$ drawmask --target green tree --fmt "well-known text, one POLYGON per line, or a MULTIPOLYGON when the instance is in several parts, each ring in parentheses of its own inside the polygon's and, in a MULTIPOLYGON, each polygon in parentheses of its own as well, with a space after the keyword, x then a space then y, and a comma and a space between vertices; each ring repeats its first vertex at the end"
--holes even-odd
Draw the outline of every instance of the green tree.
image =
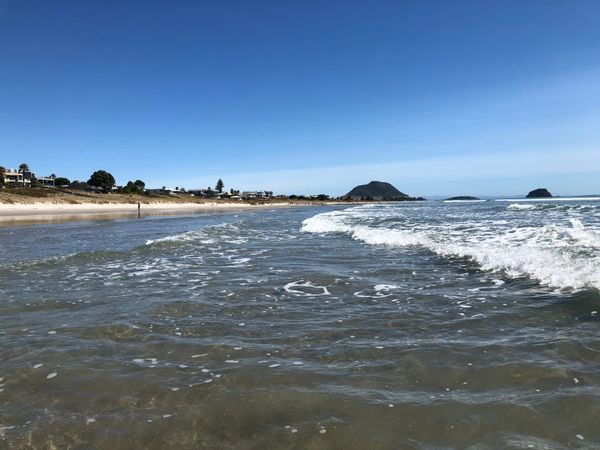
POLYGON ((69 188, 71 189, 89 191, 91 190, 91 186, 88 183, 82 182, 78 180, 74 180, 69 184, 69 188))
POLYGON ((34 176, 36 175, 32 175, 30 180, 31 182, 31 187, 34 188, 39 188, 43 187, 43 184, 34 176))
POLYGON ((137 188, 133 182, 129 180, 125 187, 124 187, 119 191, 121 192, 129 194, 132 194, 137 192, 137 188))
POLYGON ((223 192, 224 184, 222 180, 222 179, 219 178, 217 183, 215 189, 217 192, 221 193, 223 192))
POLYGON ((145 184, 144 182, 140 180, 136 180, 135 182, 130 181, 119 191, 121 192, 129 194, 139 193, 143 193, 144 192, 145 184))
POLYGON ((55 186, 59 187, 60 186, 67 186, 70 184, 70 180, 64 177, 58 177, 54 179, 55 183, 55 186))
POLYGON ((19 172, 23 173, 31 171, 27 163, 21 163, 19 167, 19 172))
POLYGON ((115 183, 115 179, 111 174, 103 170, 98 170, 93 173, 87 183, 92 186, 100 188, 104 193, 110 192, 115 183))
POLYGON ((5 167, 1 166, 0 167, 0 186, 4 186, 4 176, 6 171, 5 167))

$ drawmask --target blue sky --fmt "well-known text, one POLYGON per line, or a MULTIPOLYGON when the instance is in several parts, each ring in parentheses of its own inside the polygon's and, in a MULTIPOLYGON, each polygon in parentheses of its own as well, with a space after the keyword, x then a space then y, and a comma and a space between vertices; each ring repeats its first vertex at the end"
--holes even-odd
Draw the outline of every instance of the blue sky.
POLYGON ((412 195, 517 195, 542 185, 561 195, 600 193, 600 2, 592 1, 275 1, 145 2, 0 0, 0 164, 11 168, 26 160, 37 174, 53 173, 84 181, 93 170, 103 168, 113 173, 120 184, 140 177, 150 186, 204 187, 222 177, 227 188, 270 189, 283 193, 341 193, 372 179, 386 180, 412 195))

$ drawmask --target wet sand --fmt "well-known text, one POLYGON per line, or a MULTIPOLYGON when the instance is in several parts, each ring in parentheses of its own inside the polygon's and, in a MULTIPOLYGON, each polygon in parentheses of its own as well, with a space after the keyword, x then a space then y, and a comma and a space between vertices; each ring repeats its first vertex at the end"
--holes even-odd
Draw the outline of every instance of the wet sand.
MULTIPOLYGON (((138 204, 92 204, 32 203, 30 204, 0 204, 0 226, 46 222, 59 222, 83 220, 107 220, 123 218, 138 218, 138 204)), ((295 205, 288 203, 253 204, 243 203, 166 203, 159 203, 141 204, 140 213, 141 217, 153 215, 198 214, 198 213, 287 207, 295 205)))

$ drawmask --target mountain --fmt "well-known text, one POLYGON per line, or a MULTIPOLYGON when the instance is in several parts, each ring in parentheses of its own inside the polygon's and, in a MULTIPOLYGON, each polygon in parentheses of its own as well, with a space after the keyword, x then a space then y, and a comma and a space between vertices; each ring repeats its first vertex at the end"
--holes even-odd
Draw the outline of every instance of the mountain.
POLYGON ((390 184, 390 183, 378 181, 371 181, 369 184, 361 185, 355 187, 343 197, 348 200, 371 201, 369 200, 382 201, 399 201, 424 200, 421 198, 415 198, 403 193, 390 184))
POLYGON ((527 194, 526 198, 549 198, 553 197, 552 195, 547 189, 543 188, 539 188, 532 191, 527 194))

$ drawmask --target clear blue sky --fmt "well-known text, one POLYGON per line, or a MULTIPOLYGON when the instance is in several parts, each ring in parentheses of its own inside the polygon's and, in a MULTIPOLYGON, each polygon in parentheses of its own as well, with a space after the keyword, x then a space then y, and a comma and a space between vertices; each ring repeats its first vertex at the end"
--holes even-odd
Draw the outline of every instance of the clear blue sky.
POLYGON ((452 194, 518 194, 542 185, 557 194, 600 193, 600 1, 332 1, 54 1, 0 0, 0 164, 11 168, 26 160, 38 175, 55 174, 85 181, 94 169, 110 170, 121 184, 139 177, 152 186, 204 187, 221 176, 228 187, 271 189, 281 192, 342 194, 357 184, 376 179, 390 181, 403 191, 415 195, 452 194))

